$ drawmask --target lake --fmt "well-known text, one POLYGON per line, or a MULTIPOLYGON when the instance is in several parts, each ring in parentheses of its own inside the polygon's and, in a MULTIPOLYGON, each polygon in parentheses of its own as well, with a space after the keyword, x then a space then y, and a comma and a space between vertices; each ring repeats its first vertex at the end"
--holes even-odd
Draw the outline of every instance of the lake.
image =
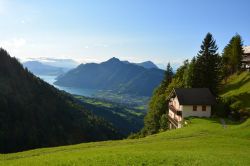
POLYGON ((98 93, 98 90, 92 89, 84 89, 80 88, 68 87, 59 86, 54 84, 55 81, 57 76, 43 75, 38 75, 38 77, 42 79, 48 83, 61 90, 63 90, 67 92, 72 94, 85 96, 88 97, 93 97, 93 96, 97 91, 98 93))

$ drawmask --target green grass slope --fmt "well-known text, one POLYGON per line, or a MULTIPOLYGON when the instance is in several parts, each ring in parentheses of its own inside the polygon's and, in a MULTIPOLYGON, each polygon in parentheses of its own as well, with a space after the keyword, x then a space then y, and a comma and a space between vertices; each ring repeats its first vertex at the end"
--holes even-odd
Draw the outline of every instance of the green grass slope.
POLYGON ((131 140, 111 141, 91 143, 87 143, 70 146, 65 146, 53 148, 46 148, 17 153, 2 155, 0 155, 0 164, 5 166, 12 165, 34 165, 38 166, 43 165, 116 165, 191 165, 242 165, 250 165, 250 160, 249 156, 250 152, 250 119, 241 124, 233 124, 228 122, 227 128, 223 128, 218 120, 214 119, 190 119, 189 125, 181 129, 164 132, 144 138, 131 140))
POLYGON ((242 108, 247 110, 250 111, 250 72, 249 72, 245 71, 247 72, 243 72, 240 74, 235 74, 233 75, 228 79, 226 84, 224 85, 223 90, 221 93, 221 95, 223 98, 230 99, 232 103, 231 104, 232 107, 235 108, 242 108))

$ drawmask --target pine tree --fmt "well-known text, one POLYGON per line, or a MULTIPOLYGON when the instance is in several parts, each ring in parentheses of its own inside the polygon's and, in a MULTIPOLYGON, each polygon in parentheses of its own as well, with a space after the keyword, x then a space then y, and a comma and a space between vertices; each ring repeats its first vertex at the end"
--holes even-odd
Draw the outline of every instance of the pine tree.
POLYGON ((165 93, 167 97, 170 93, 171 93, 174 88, 184 88, 185 86, 185 76, 187 72, 189 64, 188 60, 186 60, 182 63, 184 64, 178 68, 175 75, 174 76, 171 82, 166 89, 165 93))
POLYGON ((196 57, 193 57, 193 58, 189 64, 187 69, 184 75, 184 83, 186 88, 189 88, 194 87, 194 82, 195 82, 194 78, 195 80, 194 73, 195 65, 196 61, 196 57))
POLYGON ((167 87, 171 82, 174 74, 173 71, 172 67, 171 66, 169 62, 167 65, 167 67, 165 71, 164 78, 160 86, 160 89, 161 93, 164 93, 167 87))
POLYGON ((243 52, 243 43, 242 39, 240 35, 236 34, 237 35, 233 36, 229 42, 229 43, 223 50, 222 58, 223 60, 223 69, 224 75, 225 77, 238 71, 241 69, 241 63, 243 52))
POLYGON ((196 87, 203 88, 205 87, 210 89, 214 95, 217 95, 218 91, 219 84, 221 80, 221 74, 220 70, 221 64, 221 59, 218 53, 217 52, 218 48, 214 39, 211 33, 208 33, 204 39, 201 46, 201 50, 199 52, 197 56, 197 59, 194 66, 193 73, 193 83, 192 87, 196 87))

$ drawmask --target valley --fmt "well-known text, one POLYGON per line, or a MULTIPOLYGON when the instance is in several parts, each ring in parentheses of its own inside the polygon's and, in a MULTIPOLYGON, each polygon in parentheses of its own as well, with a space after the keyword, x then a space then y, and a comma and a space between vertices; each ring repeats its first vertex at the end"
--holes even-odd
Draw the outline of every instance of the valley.
POLYGON ((179 0, 140 1, 130 0, 78 0, 74 1, 46 0, 40 1, 0 0, 0 146, 0 166, 250 166, 250 41, 249 0, 226 1, 196 0, 183 1, 179 0))
POLYGON ((96 115, 103 118, 108 121, 115 127, 118 132, 122 134, 124 138, 127 138, 130 134, 139 132, 142 129, 143 125, 143 120, 147 110, 136 105, 129 105, 121 103, 112 102, 110 101, 93 98, 89 98, 87 97, 74 95, 75 98, 79 100, 81 105, 96 115))
POLYGON ((138 132, 143 126, 143 119, 147 111, 147 106, 149 101, 149 97, 143 96, 138 96, 134 95, 134 96, 127 94, 116 94, 116 92, 101 90, 86 89, 70 87, 65 87, 54 84, 57 76, 37 75, 42 79, 55 87, 61 90, 71 94, 78 100, 79 100, 81 105, 96 115, 103 118, 111 123, 116 129, 120 133, 125 137, 126 137, 130 134, 138 132))
POLYGON ((58 76, 44 75, 37 75, 37 76, 45 81, 50 84, 59 89, 71 94, 76 95, 84 96, 98 99, 107 101, 108 102, 114 102, 116 103, 129 105, 133 107, 137 107, 145 111, 146 111, 147 107, 150 97, 146 96, 142 96, 130 94, 117 93, 116 91, 106 90, 89 89, 73 87, 67 87, 54 84, 55 81, 58 76))
POLYGON ((109 91, 99 90, 86 89, 70 87, 64 87, 52 84, 55 82, 57 76, 37 75, 42 79, 55 87, 61 90, 71 94, 77 99, 82 106, 96 115, 103 118, 111 123, 115 127, 117 131, 123 135, 123 137, 127 137, 129 134, 138 132, 143 126, 143 119, 146 113, 147 109, 147 105, 149 98, 145 97, 137 96, 131 97, 131 95, 117 94, 113 93, 109 91))

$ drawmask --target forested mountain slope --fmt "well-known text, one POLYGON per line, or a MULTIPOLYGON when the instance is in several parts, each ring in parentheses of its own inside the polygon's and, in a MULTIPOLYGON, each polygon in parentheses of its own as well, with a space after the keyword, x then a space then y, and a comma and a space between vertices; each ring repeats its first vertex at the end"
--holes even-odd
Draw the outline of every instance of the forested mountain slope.
POLYGON ((0 49, 0 152, 12 152, 41 147, 54 146, 77 143, 91 141, 114 139, 120 136, 108 122, 95 116, 78 104, 73 97, 67 94, 63 93, 47 83, 35 76, 22 66, 15 58, 11 58, 5 50, 0 49))

